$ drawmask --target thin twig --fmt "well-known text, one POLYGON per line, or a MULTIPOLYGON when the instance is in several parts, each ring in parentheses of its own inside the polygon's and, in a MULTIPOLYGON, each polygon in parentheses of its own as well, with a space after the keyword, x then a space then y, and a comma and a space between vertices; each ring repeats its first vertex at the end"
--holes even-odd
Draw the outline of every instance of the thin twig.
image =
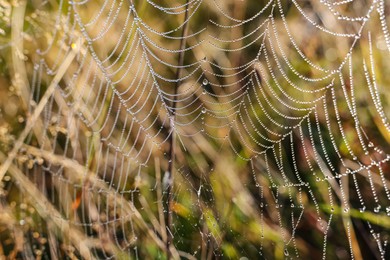
MULTIPOLYGON (((37 157, 41 157, 46 161, 48 161, 54 165, 59 165, 70 170, 74 175, 72 177, 74 182, 83 180, 85 177, 85 175, 90 176, 88 180, 91 186, 103 191, 107 194, 107 199, 111 199, 114 201, 123 201, 123 197, 120 193, 115 193, 115 189, 111 189, 105 182, 84 166, 79 164, 77 161, 58 155, 52 153, 32 146, 24 145, 23 147, 26 149, 27 153, 37 157)), ((124 215, 129 216, 133 216, 136 224, 146 234, 163 250, 165 249, 165 245, 163 241, 158 237, 148 225, 141 214, 133 204, 131 201, 127 203, 121 203, 122 210, 124 211, 124 215)), ((173 257, 179 259, 179 254, 175 248, 171 248, 171 253, 173 257)))
MULTIPOLYGON (((80 232, 80 230, 73 228, 68 221, 66 221, 50 202, 47 199, 36 187, 17 167, 13 165, 12 160, 9 166, 10 174, 15 180, 18 185, 22 191, 29 195, 28 197, 32 199, 34 203, 35 208, 39 214, 43 219, 50 219, 56 226, 60 230, 62 235, 66 236, 77 249, 81 255, 85 259, 94 259, 90 252, 89 240, 87 240, 83 233, 80 232)), ((7 157, 2 153, 0 151, 0 160, 3 160, 7 157)))
MULTIPOLYGON (((22 107, 27 114, 29 112, 31 89, 28 78, 27 67, 25 56, 23 52, 24 48, 23 28, 25 20, 25 14, 27 5, 27 1, 19 1, 13 8, 12 14, 11 31, 11 35, 12 71, 12 83, 21 102, 22 107)), ((45 133, 41 133, 44 126, 42 119, 38 117, 34 125, 32 130, 39 143, 43 148, 48 149, 51 147, 50 141, 47 137, 45 133)))
MULTIPOLYGON (((170 146, 168 166, 167 174, 167 185, 166 208, 166 217, 167 239, 166 243, 167 255, 168 260, 172 257, 171 256, 170 246, 172 245, 173 239, 171 231, 172 229, 172 218, 171 207, 173 198, 172 194, 173 182, 174 177, 173 174, 173 167, 175 159, 175 148, 176 136, 174 127, 175 117, 175 113, 177 97, 178 89, 181 83, 180 80, 184 58, 185 51, 184 50, 186 43, 186 37, 188 29, 188 14, 189 10, 188 6, 186 6, 183 29, 181 38, 180 43, 180 50, 178 60, 178 67, 176 73, 176 79, 177 79, 174 90, 174 94, 172 104, 172 113, 170 123, 171 128, 169 142, 170 146)), ((188 5, 189 0, 187 0, 186 5, 188 5)))
POLYGON ((16 142, 13 148, 9 154, 7 158, 0 168, 0 181, 2 180, 5 174, 12 163, 13 160, 16 156, 18 151, 23 144, 25 139, 28 135, 35 124, 41 113, 45 107, 50 98, 56 89, 60 81, 75 57, 78 51, 79 47, 79 42, 78 44, 72 45, 72 49, 68 54, 59 68, 57 73, 53 79, 41 100, 34 111, 34 113, 29 117, 25 127, 16 142))

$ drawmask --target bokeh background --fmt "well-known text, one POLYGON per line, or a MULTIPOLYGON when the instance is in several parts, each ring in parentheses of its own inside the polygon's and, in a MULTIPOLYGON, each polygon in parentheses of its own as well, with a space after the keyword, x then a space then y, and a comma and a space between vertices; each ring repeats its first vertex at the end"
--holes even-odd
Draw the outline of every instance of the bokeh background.
POLYGON ((187 259, 386 259, 390 257, 388 246, 390 224, 389 159, 389 100, 390 66, 389 3, 385 1, 253 1, 249 0, 133 1, 106 0, 92 1, 0 1, 0 162, 2 167, 8 163, 6 175, 1 176, 0 197, 0 259, 167 259, 166 237, 173 236, 172 257, 187 259), (176 135, 171 208, 166 208, 167 190, 164 180, 171 158, 171 137, 176 135), (168 228, 164 216, 167 210, 172 214, 173 224, 168 228))

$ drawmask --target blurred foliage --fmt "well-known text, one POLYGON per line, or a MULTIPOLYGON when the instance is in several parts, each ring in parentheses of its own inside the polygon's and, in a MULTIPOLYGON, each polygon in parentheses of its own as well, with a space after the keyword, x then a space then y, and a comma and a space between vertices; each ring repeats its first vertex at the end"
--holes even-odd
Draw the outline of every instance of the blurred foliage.
MULTIPOLYGON (((384 159, 390 152, 390 134, 381 120, 389 113, 390 60, 378 13, 373 13, 353 49, 353 64, 342 67, 340 74, 347 80, 352 71, 359 127, 350 113, 343 89, 339 87, 326 89, 325 99, 317 104, 316 113, 312 113, 301 123, 303 136, 296 127, 289 136, 279 142, 282 163, 272 159, 266 162, 254 152, 261 148, 247 136, 241 137, 242 127, 233 127, 236 118, 226 116, 228 110, 239 102, 219 97, 245 91, 240 80, 250 73, 259 74, 255 65, 266 68, 267 60, 262 52, 253 68, 248 68, 235 79, 229 79, 224 70, 210 65, 214 63, 224 67, 240 67, 255 58, 261 45, 261 39, 237 52, 217 51, 210 45, 201 45, 186 52, 184 65, 207 57, 207 64, 202 66, 203 73, 189 78, 180 85, 178 92, 184 93, 193 86, 203 86, 208 95, 201 95, 199 88, 187 94, 195 100, 184 112, 197 111, 186 118, 179 117, 177 148, 172 210, 173 218, 174 257, 193 259, 281 259, 285 258, 320 259, 325 249, 327 259, 363 259, 385 259, 390 256, 388 248, 381 256, 378 247, 386 248, 390 227, 390 206, 386 189, 389 185, 389 161, 380 164, 382 175, 375 164, 370 172, 358 168, 384 159), (327 156, 339 173, 347 172, 334 149, 334 142, 351 171, 357 171, 339 178, 326 179, 319 165, 310 170, 305 157, 302 142, 313 159, 315 147, 322 163, 327 156), (371 99, 362 59, 370 66, 369 43, 372 43, 376 82, 384 115, 380 114, 371 99), (307 186, 286 185, 278 164, 283 164, 284 173, 291 181, 296 179, 292 153, 295 157, 300 177, 307 186), (356 127, 369 142, 369 155, 362 149, 356 127), (219 103, 225 113, 224 120, 211 115, 215 110, 219 103), (203 107, 207 103, 207 110, 201 121, 196 107, 203 107), (218 87, 233 82, 235 87, 226 90, 218 87), (339 116, 333 110, 334 99, 338 104, 339 116), (367 208, 362 209, 359 196, 363 197, 367 208), (339 124, 344 128, 345 136, 338 132, 339 124), (335 136, 329 133, 328 122, 335 132, 335 136), (352 158, 348 149, 354 150, 357 158, 352 158), (328 119, 323 107, 331 109, 328 119), (215 124, 220 127, 206 127, 215 124)), ((164 142, 170 133, 168 116, 153 105, 157 91, 148 99, 145 94, 133 93, 138 99, 135 108, 142 108, 139 118, 156 117, 157 122, 149 131, 154 140, 143 143, 147 136, 137 139, 138 129, 129 130, 129 144, 139 153, 137 159, 117 159, 117 151, 109 146, 107 141, 111 126, 116 126, 112 136, 118 140, 127 119, 125 112, 111 113, 121 105, 114 102, 115 91, 124 91, 135 81, 146 82, 136 71, 144 63, 142 54, 137 53, 132 57, 141 62, 131 67, 122 82, 123 71, 110 79, 118 84, 102 93, 90 75, 96 73, 98 80, 106 76, 94 60, 94 55, 112 64, 118 61, 107 74, 129 64, 119 49, 115 50, 130 2, 120 2, 125 7, 119 11, 109 37, 88 42, 74 15, 74 7, 85 22, 98 13, 104 1, 91 1, 85 6, 75 7, 68 1, 0 1, 0 162, 4 163, 35 110, 57 75, 63 74, 54 93, 19 150, 0 185, 0 259, 79 259, 83 258, 152 259, 167 259, 165 244, 167 233, 163 217, 165 192, 162 183, 169 159, 169 142, 164 142), (60 67, 73 51, 76 57, 67 68, 60 67), (92 94, 82 105, 75 101, 89 90, 92 94), (24 15, 18 36, 11 33, 17 29, 18 21, 12 19, 24 15), (95 101, 102 104, 102 112, 96 113, 93 106, 95 101), (91 119, 96 118, 96 125, 84 123, 91 119), (106 58, 113 49, 115 55, 106 58)), ((237 1, 204 1, 191 18, 189 34, 208 28, 196 36, 187 40, 188 47, 213 35, 221 39, 235 39, 247 35, 258 27, 260 22, 224 29, 212 25, 209 20, 231 25, 233 19, 244 19, 258 14, 267 1, 237 1), (221 10, 235 17, 231 20, 221 14, 221 10)), ((354 39, 327 36, 309 25, 289 0, 280 4, 295 40, 307 58, 330 71, 350 60, 345 58, 354 39)), ((157 31, 167 31, 180 28, 170 36, 180 37, 184 12, 169 16, 146 1, 133 1, 140 19, 157 31)), ((275 6, 274 22, 292 67, 308 78, 316 78, 323 75, 308 64, 293 48, 288 34, 283 32, 282 19, 275 6)), ((300 3, 309 16, 326 25, 335 20, 327 21, 317 0, 300 3)), ((251 89, 248 104, 254 106, 249 118, 259 117, 266 124, 272 125, 256 102, 256 95, 261 95, 261 89, 251 89)), ((370 4, 365 1, 354 1, 339 9, 344 15, 359 14, 370 4)), ((156 59, 150 59, 150 66, 166 78, 175 78, 176 67, 162 65, 156 59)), ((167 49, 177 49, 180 41, 149 35, 144 25, 145 34, 167 49)), ((170 64, 177 64, 178 53, 167 54, 150 44, 155 55, 170 64)), ((221 48, 238 49, 252 42, 257 34, 237 42, 223 42, 221 48)), ((308 102, 318 98, 323 92, 307 96, 289 87, 288 94, 308 102)), ((308 83, 283 64, 289 78, 298 86, 305 88, 308 83)), ((279 97, 284 97, 265 68, 267 77, 259 76, 263 84, 267 80, 279 97)), ((358 30, 341 22, 332 25, 332 29, 345 33, 358 30)), ((156 78, 164 93, 172 94, 174 85, 156 78)), ((281 61, 283 55, 279 49, 266 43, 267 54, 272 58, 272 47, 281 61)), ((155 1, 164 6, 175 7, 184 3, 180 1, 155 1)), ((91 37, 98 36, 103 22, 88 31, 91 37)), ((270 60, 276 77, 283 78, 276 61, 270 60)), ((290 111, 284 107, 282 112, 289 116, 302 116, 302 112, 290 111)), ((130 40, 140 36, 138 31, 126 29, 130 40)), ((102 17, 108 17, 111 9, 108 5, 102 12, 102 17)), ((249 130, 253 135, 265 133, 254 131, 257 126, 249 130)), ((266 19, 270 12, 259 17, 259 21, 266 19)), ((390 8, 389 3, 384 2, 386 13, 390 8)), ((337 74, 334 85, 341 85, 337 74)), ((279 101, 272 100, 269 104, 277 106, 279 101)), ((351 91, 350 81, 346 81, 347 89, 351 91)), ((289 82, 281 80, 285 89, 289 82)), ((183 73, 188 76, 191 72, 185 69, 183 73)), ((275 112, 271 117, 281 119, 275 112)), ((285 129, 274 128, 283 134, 285 129)), ((317 85, 311 82, 307 89, 317 85)), ((384 23, 390 24, 388 16, 384 23)))

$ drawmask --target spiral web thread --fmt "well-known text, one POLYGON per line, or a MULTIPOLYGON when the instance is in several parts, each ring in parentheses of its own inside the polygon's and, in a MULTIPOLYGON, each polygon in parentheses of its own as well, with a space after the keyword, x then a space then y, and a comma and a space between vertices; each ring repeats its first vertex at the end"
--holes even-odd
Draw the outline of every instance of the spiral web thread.
MULTIPOLYGON (((247 192, 238 189, 234 201, 225 201, 254 218, 252 235, 260 237, 251 249, 242 248, 238 255, 249 256, 254 250, 257 256, 267 256, 270 247, 280 248, 285 257, 300 258, 308 254, 303 248, 309 248, 302 226, 308 225, 321 245, 319 258, 331 258, 332 238, 337 235, 344 237, 345 243, 338 246, 342 258, 362 258, 359 236, 366 236, 365 241, 375 257, 384 259, 389 256, 388 237, 390 214, 389 153, 390 127, 387 114, 386 93, 390 46, 388 4, 384 1, 245 1, 191 0, 186 3, 164 1, 66 1, 33 3, 24 18, 31 30, 27 32, 38 41, 29 78, 28 114, 33 115, 39 106, 43 105, 8 170, 11 177, 22 183, 15 175, 19 171, 24 173, 35 186, 28 194, 40 193, 43 197, 36 211, 48 213, 49 220, 34 227, 44 233, 52 224, 68 235, 60 240, 49 231, 50 249, 66 240, 77 249, 74 254, 84 257, 114 258, 121 254, 136 257, 144 239, 149 239, 162 251, 169 232, 178 247, 187 244, 184 225, 174 225, 172 230, 166 229, 160 215, 154 216, 149 209, 161 203, 161 196, 152 201, 145 199, 140 187, 156 175, 155 186, 149 188, 150 193, 164 192, 159 186, 168 161, 169 137, 175 133, 180 155, 174 169, 186 184, 176 184, 175 193, 187 192, 194 203, 190 217, 200 219, 191 227, 197 231, 199 246, 187 250, 172 249, 174 256, 202 258, 202 250, 205 246, 213 256, 223 256, 227 251, 220 248, 226 237, 242 241, 232 224, 221 224, 223 214, 215 213, 200 201, 209 196, 211 206, 216 200, 205 176, 198 182, 191 181, 188 154, 203 153, 199 166, 204 176, 226 175, 227 182, 235 182, 229 170, 218 167, 200 146, 205 142, 221 153, 226 153, 244 164, 247 192), (184 50, 179 49, 182 29, 187 22, 189 27, 184 50), (185 52, 185 65, 176 64, 179 52, 185 52), (199 224, 203 221, 213 224, 204 231, 199 224), (174 78, 179 66, 183 71, 181 79, 174 78), (46 100, 42 99, 51 86, 52 91, 46 100), (187 8, 188 20, 182 21, 187 8), (56 81, 55 76, 64 75, 56 81)), ((36 214, 26 211, 20 215, 21 220, 36 214)), ((4 44, 3 49, 10 48, 11 44, 4 44)), ((11 180, 7 174, 2 181, 11 180)), ((174 212, 179 215, 178 203, 174 212)), ((50 254, 61 254, 51 249, 50 254)), ((29 253, 36 256, 36 250, 29 253)))

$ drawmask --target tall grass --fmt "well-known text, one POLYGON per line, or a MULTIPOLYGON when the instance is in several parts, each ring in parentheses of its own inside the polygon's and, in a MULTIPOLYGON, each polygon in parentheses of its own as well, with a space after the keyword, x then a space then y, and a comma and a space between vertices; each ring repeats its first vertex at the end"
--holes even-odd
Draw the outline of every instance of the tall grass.
MULTIPOLYGON (((353 73, 355 104, 360 126, 350 111, 342 86, 301 97, 298 90, 289 88, 287 94, 306 102, 325 96, 302 124, 276 146, 282 160, 278 161, 254 155, 261 148, 248 134, 259 137, 260 124, 250 126, 246 117, 273 125, 256 101, 256 95, 272 96, 266 82, 280 99, 284 96, 272 79, 274 73, 285 89, 288 85, 272 57, 272 49, 280 61, 285 54, 294 68, 307 77, 320 77, 322 73, 314 69, 294 50, 276 5, 268 31, 277 30, 284 54, 275 44, 265 43, 269 58, 262 52, 252 67, 231 72, 215 67, 238 67, 255 58, 262 43, 262 38, 244 49, 257 35, 249 35, 271 12, 259 17, 259 22, 225 29, 215 26, 209 20, 226 25, 235 24, 221 10, 236 19, 248 18, 260 11, 267 3, 263 1, 215 1, 204 1, 187 26, 180 27, 192 10, 183 8, 175 15, 165 13, 144 1, 133 1, 139 17, 156 31, 167 31, 178 27, 176 39, 168 39, 154 35, 138 24, 147 37, 167 49, 182 50, 206 39, 204 44, 189 50, 169 53, 149 44, 156 57, 146 61, 143 45, 128 58, 120 54, 134 51, 134 46, 122 44, 118 47, 130 2, 123 2, 107 38, 98 37, 107 17, 112 17, 111 2, 101 11, 104 1, 90 1, 87 5, 74 7, 67 1, 0 1, 0 163, 0 258, 75 259, 115 258, 122 259, 240 259, 279 259, 299 256, 303 259, 318 259, 326 253, 328 259, 387 258, 388 250, 381 255, 379 248, 389 239, 390 209, 386 189, 389 184, 389 166, 387 161, 362 170, 360 166, 387 159, 390 136, 383 121, 389 107, 389 61, 378 13, 374 12, 353 49, 353 54, 333 82, 341 86, 343 77, 349 96, 352 88, 347 78, 353 73), (161 102, 161 93, 153 87, 146 93, 129 88, 149 82, 142 70, 147 64, 165 78, 177 79, 191 74, 190 68, 179 66, 205 59, 199 71, 182 82, 169 82, 161 78, 154 79, 167 99, 161 102), (384 116, 370 99, 369 79, 373 82, 373 68, 384 116), (357 171, 339 178, 322 179, 323 167, 329 175, 328 159, 338 172, 357 171), (241 100, 230 98, 240 92, 246 105, 253 104, 251 115, 238 108, 243 118, 229 112, 240 106, 241 100), (240 82, 251 73, 251 80, 261 82, 263 89, 245 89, 240 82), (306 186, 285 185, 284 175, 293 183, 295 179, 295 166, 306 186), (221 43, 221 51, 206 42, 217 43, 212 38, 234 39, 248 36, 238 41, 221 43), (96 25, 83 30, 78 23, 85 23, 97 14, 101 15, 96 25), (127 111, 116 95, 123 92, 131 111, 127 111), (361 147, 359 137, 370 142, 368 155, 361 147), (202 28, 207 29, 183 41, 179 36, 190 36, 202 28), (334 150, 334 143, 343 159, 343 166, 334 150), (338 104, 338 114, 333 110, 333 96, 338 104), (135 122, 128 115, 139 110, 135 122), (84 33, 98 39, 90 43, 84 33), (314 166, 310 170, 305 152, 314 166), (168 171, 168 189, 163 179, 168 171), (125 157, 114 146, 128 152, 125 157), (355 152, 357 159, 350 156, 349 148, 355 152), (361 209, 361 197, 368 208, 361 209), (75 17, 72 8, 76 8, 80 17, 75 17), (169 66, 162 65, 157 58, 163 59, 169 66), (267 66, 267 57, 271 60, 271 70, 267 66), (177 94, 187 97, 179 102, 177 94), (177 121, 173 128, 170 115, 177 121), (249 125, 247 134, 243 121, 249 125), (102 66, 97 60, 107 60, 102 66), (337 130, 342 125, 344 135, 337 130), (171 110, 164 109, 164 101, 171 110), (231 88, 219 87, 231 84, 231 88)), ((336 70, 347 54, 354 39, 332 37, 312 29, 291 2, 281 4, 295 41, 306 57, 329 70, 336 70)), ((301 4, 309 16, 339 32, 350 32, 358 29, 328 17, 324 7, 316 1, 308 1, 301 4)), ((362 14, 367 3, 354 2, 338 10, 346 15, 362 14)), ((318 85, 305 82, 283 64, 283 68, 297 85, 310 90, 318 85)), ((140 32, 127 26, 124 37, 137 43, 140 32)), ((173 7, 183 5, 185 1, 162 1, 161 5, 173 7)), ((281 112, 293 117, 304 114, 284 107, 281 112)), ((280 105, 274 98, 268 104, 280 105)), ((288 132, 275 127, 273 131, 288 132)), ((275 112, 270 118, 279 118, 275 112)))

